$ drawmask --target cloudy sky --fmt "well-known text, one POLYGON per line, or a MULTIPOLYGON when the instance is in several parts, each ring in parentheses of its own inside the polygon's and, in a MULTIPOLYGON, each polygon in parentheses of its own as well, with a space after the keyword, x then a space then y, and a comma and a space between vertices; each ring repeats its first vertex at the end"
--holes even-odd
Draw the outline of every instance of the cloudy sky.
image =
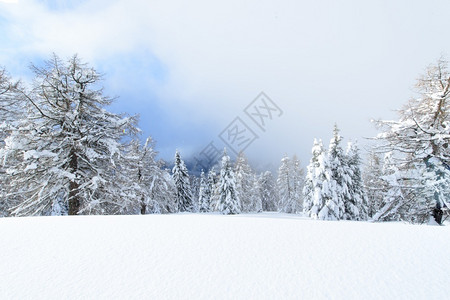
POLYGON ((171 159, 176 147, 186 156, 198 156, 211 141, 216 148, 223 148, 227 140, 237 149, 245 146, 247 155, 262 164, 277 164, 283 154, 297 154, 306 166, 314 137, 322 138, 328 144, 334 122, 338 124, 346 140, 356 139, 365 144, 364 138, 377 134, 370 119, 395 117, 393 110, 400 108, 414 93, 415 80, 429 64, 434 62, 442 55, 449 56, 450 41, 448 37, 450 2, 446 0, 415 1, 411 0, 362 1, 358 0, 319 0, 315 1, 285 0, 258 1, 234 0, 223 1, 125 0, 0 0, 0 62, 13 76, 30 79, 29 62, 40 63, 53 52, 64 58, 76 53, 105 75, 105 93, 120 97, 110 110, 117 112, 140 113, 143 135, 151 135, 157 142, 157 148, 164 159, 171 159), (258 138, 230 135, 245 130, 258 138), (259 110, 260 117, 251 114, 255 107, 259 110), (255 99, 261 92, 265 93, 264 99, 255 99), (257 126, 264 119, 264 127, 257 126))

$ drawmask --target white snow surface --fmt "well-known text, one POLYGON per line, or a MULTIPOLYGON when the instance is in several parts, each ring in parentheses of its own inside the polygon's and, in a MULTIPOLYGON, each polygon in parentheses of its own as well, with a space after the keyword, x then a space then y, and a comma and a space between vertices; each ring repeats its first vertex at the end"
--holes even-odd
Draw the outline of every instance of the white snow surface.
POLYGON ((97 216, 6 218, 0 219, 0 299, 447 299, 450 294, 450 226, 411 225, 400 223, 378 223, 310 220, 294 215, 264 213, 255 215, 240 215, 234 216, 190 214, 132 216, 97 216))

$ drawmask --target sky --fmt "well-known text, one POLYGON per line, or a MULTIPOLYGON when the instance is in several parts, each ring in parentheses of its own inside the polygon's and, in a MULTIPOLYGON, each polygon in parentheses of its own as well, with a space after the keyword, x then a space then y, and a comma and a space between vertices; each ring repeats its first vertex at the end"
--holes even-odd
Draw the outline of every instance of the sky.
POLYGON ((332 135, 333 124, 337 124, 345 141, 356 140, 364 147, 377 132, 370 119, 396 119, 396 111, 415 95, 414 83, 427 67, 443 55, 448 58, 450 46, 448 37, 450 2, 446 0, 415 1, 398 0, 380 1, 336 0, 302 1, 296 0, 231 0, 227 1, 125 0, 0 0, 0 63, 15 77, 30 81, 29 63, 39 64, 54 52, 64 59, 76 54, 104 75, 105 94, 119 97, 109 110, 139 115, 143 139, 149 135, 153 137, 162 158, 171 161, 177 148, 184 157, 202 159, 226 146, 231 154, 243 150, 255 166, 275 169, 284 154, 298 156, 303 166, 308 165, 313 138, 322 138, 326 147, 332 135))

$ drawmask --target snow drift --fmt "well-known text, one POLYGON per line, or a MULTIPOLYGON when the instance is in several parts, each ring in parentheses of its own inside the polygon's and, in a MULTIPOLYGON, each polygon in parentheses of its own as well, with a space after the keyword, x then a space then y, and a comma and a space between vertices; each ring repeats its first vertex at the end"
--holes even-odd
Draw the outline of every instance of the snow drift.
POLYGON ((268 214, 227 216, 217 215, 179 214, 175 215, 47 217, 0 219, 0 299, 7 299, 195 299, 265 299, 445 299, 450 294, 449 271, 450 227, 409 225, 400 223, 384 223, 313 221, 290 215, 268 214))

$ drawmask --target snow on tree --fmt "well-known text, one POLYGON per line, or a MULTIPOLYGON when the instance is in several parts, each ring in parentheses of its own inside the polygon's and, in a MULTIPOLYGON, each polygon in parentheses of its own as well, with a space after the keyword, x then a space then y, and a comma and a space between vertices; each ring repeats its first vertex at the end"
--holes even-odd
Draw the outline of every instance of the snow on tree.
MULTIPOLYGON (((436 64, 429 67, 424 75, 417 82, 416 87, 420 96, 409 101, 407 105, 399 111, 400 117, 398 121, 377 121, 378 127, 384 131, 377 136, 378 140, 383 142, 380 148, 386 152, 394 152, 399 171, 408 173, 412 169, 420 166, 427 168, 429 172, 434 172, 435 176, 427 176, 425 181, 423 177, 413 180, 405 175, 400 175, 398 184, 404 187, 424 185, 429 186, 442 186, 447 176, 445 170, 450 163, 450 102, 450 74, 448 70, 448 63, 441 58, 436 64)), ((428 215, 433 217, 437 223, 441 223, 443 214, 448 213, 449 209, 443 194, 436 193, 428 188, 428 193, 422 194, 420 198, 412 198, 408 200, 415 203, 412 207, 418 208, 402 217, 411 220, 412 214, 423 210, 417 206, 425 205, 429 209, 428 215)))
POLYGON ((64 62, 55 55, 42 67, 32 66, 35 76, 32 91, 22 91, 22 96, 26 98, 28 105, 27 116, 15 124, 14 129, 6 139, 2 157, 8 166, 7 172, 11 179, 8 192, 18 200, 12 210, 13 215, 35 215, 50 214, 55 206, 55 201, 60 201, 68 206, 68 213, 72 215, 98 213, 121 213, 128 201, 135 201, 122 191, 122 184, 127 181, 121 165, 123 146, 120 141, 127 136, 134 135, 137 131, 135 126, 136 118, 126 117, 108 112, 105 107, 112 103, 112 99, 104 96, 99 84, 101 77, 95 70, 83 63, 76 55, 64 62))
POLYGON ((425 167, 422 163, 417 167, 418 183, 419 187, 414 190, 415 194, 414 196, 418 203, 412 208, 410 208, 410 212, 414 211, 413 217, 408 220, 415 223, 424 223, 428 221, 432 223, 442 224, 444 215, 444 212, 448 218, 450 205, 450 170, 448 165, 441 160, 435 157, 431 157, 425 160, 425 167), (434 218, 434 220, 430 220, 429 216, 431 211, 434 218))
POLYGON ((409 202, 405 198, 401 182, 403 175, 398 168, 397 164, 394 161, 392 152, 385 153, 382 171, 382 175, 380 178, 383 182, 382 187, 386 187, 383 191, 383 198, 379 206, 379 210, 374 214, 373 219, 375 221, 397 221, 402 220, 402 210, 405 211, 405 209, 401 209, 409 202))
POLYGON ((216 192, 217 188, 218 178, 217 180, 217 175, 214 168, 211 168, 208 173, 207 180, 207 188, 205 191, 205 197, 209 197, 210 207, 209 206, 209 211, 214 211, 218 205, 218 199, 217 197, 218 193, 216 192))
POLYGON ((175 156, 175 164, 172 170, 172 176, 175 184, 176 190, 176 200, 178 207, 178 211, 183 212, 192 212, 194 209, 193 199, 188 171, 184 162, 181 158, 179 151, 177 149, 175 156))
POLYGON ((312 157, 307 168, 307 173, 303 190, 304 202, 303 210, 304 214, 316 219, 327 220, 340 220, 345 218, 355 220, 360 218, 358 205, 350 192, 352 187, 357 193, 362 193, 359 197, 363 197, 362 183, 361 184, 359 165, 359 156, 357 148, 352 148, 350 153, 351 159, 345 155, 341 145, 342 138, 336 125, 335 124, 333 132, 333 138, 331 139, 328 152, 325 152, 321 141, 314 140, 314 144, 312 150, 312 157), (355 187, 352 186, 352 176, 359 177, 359 181, 355 182, 355 187), (355 164, 352 168, 352 163, 355 164))
POLYGON ((322 182, 323 178, 319 178, 319 174, 323 174, 319 170, 324 167, 320 165, 320 160, 324 154, 324 150, 323 145, 321 140, 314 139, 314 143, 311 151, 312 155, 310 162, 308 166, 303 189, 303 213, 308 216, 313 217, 317 217, 319 211, 324 205, 323 201, 321 197, 321 192, 322 182))
MULTIPOLYGON (((21 94, 23 87, 19 81, 13 82, 9 75, 4 69, 0 68, 0 125, 3 124, 3 125, 14 122, 22 117, 25 113, 25 101, 21 94)), ((3 129, 0 129, 0 143, 4 142, 2 138, 2 131, 4 135, 3 129)))
POLYGON ((331 168, 328 159, 328 155, 324 148, 321 140, 315 140, 312 149, 312 157, 307 168, 307 173, 303 190, 304 199, 303 210, 304 214, 314 219, 323 219, 321 220, 334 219, 329 216, 334 214, 327 205, 327 202, 331 199, 335 190, 335 181, 333 180, 331 168))
POLYGON ((200 178, 197 176, 193 174, 191 174, 190 177, 190 181, 192 197, 192 212, 199 212, 199 202, 200 182, 200 178))
POLYGON ((205 179, 205 174, 203 170, 202 171, 200 177, 200 183, 198 201, 199 211, 202 212, 209 212, 211 203, 210 202, 210 193, 208 183, 206 177, 205 179))
POLYGON ((262 197, 261 193, 262 187, 259 180, 258 176, 255 174, 252 175, 251 197, 251 201, 252 205, 250 209, 250 212, 258 212, 258 213, 263 211, 262 204, 262 197))
POLYGON ((49 215, 54 216, 63 216, 68 215, 68 206, 64 201, 63 195, 62 193, 60 198, 59 196, 56 202, 55 200, 52 204, 52 206, 49 215))
POLYGON ((234 169, 235 179, 236 177, 236 190, 238 195, 241 202, 241 212, 246 213, 256 211, 256 206, 253 188, 255 179, 254 174, 243 152, 240 152, 237 157, 234 169))
POLYGON ((259 196, 261 200, 262 211, 277 211, 278 196, 278 192, 277 192, 275 179, 270 171, 266 171, 258 177, 259 196))
POLYGON ((346 167, 350 169, 350 181, 348 182, 349 194, 350 197, 346 199, 345 204, 345 219, 350 220, 367 220, 368 214, 368 204, 367 195, 364 186, 362 178, 362 174, 360 166, 361 164, 361 160, 358 147, 357 142, 349 142, 346 152, 346 160, 344 161, 347 165, 346 167))
POLYGON ((304 181, 304 172, 300 165, 300 163, 296 156, 291 159, 286 155, 281 159, 281 164, 278 171, 277 186, 279 192, 279 196, 278 209, 280 212, 291 213, 296 213, 302 211, 303 197, 302 192, 304 181))
POLYGON ((305 179, 305 176, 303 168, 302 168, 299 160, 295 154, 292 160, 291 173, 291 177, 292 195, 295 206, 293 209, 294 212, 301 212, 303 209, 303 196, 302 192, 305 179))
POLYGON ((156 160, 157 152, 154 150, 155 146, 153 141, 150 136, 142 147, 136 139, 130 143, 127 159, 129 176, 132 180, 132 185, 124 186, 123 189, 129 189, 134 193, 138 201, 131 202, 127 210, 129 213, 136 214, 166 213, 175 212, 175 187, 172 179, 169 173, 161 168, 161 163, 156 160))
POLYGON ((435 161, 436 166, 440 167, 443 176, 438 177, 434 169, 430 169, 421 163, 415 162, 415 165, 404 168, 397 161, 392 152, 385 153, 385 155, 382 173, 380 177, 381 182, 379 191, 383 197, 379 204, 379 208, 373 217, 373 221, 406 221, 416 223, 424 223, 429 221, 430 217, 430 213, 433 209, 435 204, 428 198, 435 197, 446 199, 450 196, 447 188, 450 184, 448 181, 449 176, 448 171, 444 166, 440 165, 440 161, 435 161))
POLYGON ((345 210, 345 203, 350 197, 348 186, 351 180, 350 175, 350 171, 345 163, 345 159, 344 152, 341 146, 342 137, 339 134, 339 130, 335 124, 333 131, 333 138, 331 139, 328 151, 328 156, 327 161, 323 160, 324 170, 323 169, 325 178, 322 182, 322 196, 325 201, 325 206, 319 211, 318 218, 322 220, 340 220, 344 218, 345 210))
POLYGON ((383 176, 383 160, 377 152, 371 151, 369 153, 367 162, 364 170, 363 177, 364 184, 367 194, 367 212, 368 218, 372 218, 378 212, 381 207, 385 194, 387 190, 387 186, 385 182, 381 177, 383 176))
POLYGON ((177 212, 176 193, 176 189, 175 184, 169 170, 166 166, 166 162, 161 159, 156 162, 161 172, 155 173, 155 181, 154 188, 152 192, 152 198, 156 200, 160 205, 162 209, 161 213, 173 213, 177 212))
POLYGON ((216 190, 217 205, 216 210, 224 214, 239 214, 241 205, 238 193, 237 191, 235 175, 233 169, 230 159, 225 150, 222 159, 222 164, 218 182, 216 190))
MULTIPOLYGON (((24 87, 20 86, 20 82, 13 82, 5 70, 0 67, 0 155, 1 157, 1 152, 5 145, 5 139, 13 128, 16 121, 21 119, 25 112, 25 102, 20 94, 20 90, 24 87)), ((0 160, 0 217, 9 215, 8 209, 11 207, 10 198, 15 198, 10 196, 7 197, 7 191, 6 187, 9 185, 9 177, 6 173, 7 166, 5 161, 0 160)))
POLYGON ((293 197, 293 192, 291 184, 291 162, 289 157, 286 155, 281 159, 281 164, 278 171, 277 185, 279 193, 278 211, 283 212, 289 213, 293 213, 295 208, 295 203, 293 197))

